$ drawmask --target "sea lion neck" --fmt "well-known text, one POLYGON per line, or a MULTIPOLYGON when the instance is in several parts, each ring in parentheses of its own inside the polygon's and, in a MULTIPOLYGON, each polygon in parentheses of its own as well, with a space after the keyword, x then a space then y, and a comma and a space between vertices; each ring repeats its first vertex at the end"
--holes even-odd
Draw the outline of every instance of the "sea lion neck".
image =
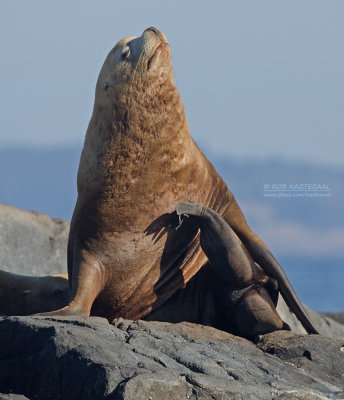
POLYGON ((149 178, 152 173, 142 173, 153 160, 159 171, 159 180, 164 178, 164 171, 173 171, 184 167, 190 162, 192 142, 182 101, 174 82, 168 81, 163 82, 151 81, 137 79, 131 87, 124 85, 119 92, 118 101, 107 106, 96 98, 93 114, 87 132, 78 175, 78 190, 96 191, 99 187, 108 185, 117 187, 116 191, 121 192, 120 187, 125 186, 128 182, 135 183, 142 182, 149 178), (126 174, 127 168, 130 173, 126 174))
POLYGON ((99 143, 102 136, 106 142, 110 141, 121 146, 125 144, 127 140, 132 141, 138 140, 143 147, 148 146, 152 143, 159 141, 176 140, 178 136, 183 136, 184 139, 190 135, 188 127, 183 104, 178 91, 173 81, 167 80, 150 79, 138 77, 129 85, 122 85, 114 97, 106 103, 101 97, 99 99, 96 97, 93 114, 90 123, 91 129, 88 130, 87 136, 96 136, 99 143))
POLYGON ((164 35, 154 28, 149 28, 138 38, 123 38, 108 55, 99 74, 96 89, 93 113, 86 136, 78 177, 78 190, 90 192, 111 188, 127 202, 127 193, 134 191, 140 186, 144 187, 149 180, 159 181, 162 188, 168 174, 187 166, 193 156, 193 142, 190 135, 183 104, 181 98, 174 82, 170 48, 164 35), (158 173, 153 179, 148 167, 153 161, 158 173))
POLYGON ((96 88, 94 109, 90 124, 93 128, 88 131, 87 136, 94 135, 98 137, 97 141, 100 142, 100 138, 122 145, 128 139, 142 141, 143 146, 149 145, 151 140, 174 140, 177 131, 170 128, 171 123, 178 126, 185 125, 183 132, 189 136, 183 105, 174 81, 170 47, 164 34, 156 28, 150 27, 145 30, 140 37, 128 37, 120 40, 107 56, 99 75, 96 88))

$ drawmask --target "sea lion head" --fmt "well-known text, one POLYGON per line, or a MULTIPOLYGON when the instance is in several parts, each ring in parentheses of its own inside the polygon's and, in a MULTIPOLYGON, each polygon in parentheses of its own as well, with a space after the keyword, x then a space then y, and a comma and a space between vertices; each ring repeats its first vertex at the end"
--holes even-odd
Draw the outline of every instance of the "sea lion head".
POLYGON ((123 102, 123 98, 117 98, 116 94, 121 93, 121 95, 131 88, 133 88, 138 85, 150 86, 150 84, 155 85, 160 85, 167 81, 173 81, 173 74, 170 49, 166 38, 164 34, 153 26, 146 29, 140 37, 128 37, 120 40, 108 55, 100 72, 97 84, 97 89, 99 96, 101 91, 106 92, 106 97, 114 99, 114 96, 118 102, 123 102))
POLYGON ((68 280, 67 275, 44 276, 44 277, 18 275, 5 271, 0 270, 0 314, 9 315, 29 315, 37 313, 55 310, 67 305, 71 297, 71 292, 68 280))
POLYGON ((17 296, 18 303, 16 304, 22 315, 29 315, 42 312, 47 312, 61 308, 68 304, 71 297, 71 293, 68 281, 64 276, 56 276, 34 277, 30 284, 28 284, 27 289, 23 290, 19 296, 17 296))

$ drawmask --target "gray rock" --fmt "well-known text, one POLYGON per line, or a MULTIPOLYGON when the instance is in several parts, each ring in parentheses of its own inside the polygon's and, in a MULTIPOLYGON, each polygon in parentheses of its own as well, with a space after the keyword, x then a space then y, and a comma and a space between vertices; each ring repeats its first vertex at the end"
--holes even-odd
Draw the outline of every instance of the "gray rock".
POLYGON ((275 355, 283 360, 309 372, 312 377, 328 384, 329 388, 332 385, 344 388, 344 350, 343 341, 335 340, 319 335, 305 335, 295 334, 289 331, 280 331, 261 336, 257 344, 258 347, 265 352, 275 355))
POLYGON ((67 269, 66 264, 67 257, 66 253, 69 230, 69 223, 58 219, 52 219, 46 215, 35 212, 26 211, 6 205, 0 204, 0 269, 14 273, 26 275, 48 275, 60 273, 66 273, 67 269))
POLYGON ((314 323, 320 334, 330 337, 344 340, 344 325, 340 323, 331 317, 321 314, 317 313, 312 310, 306 305, 304 305, 306 310, 314 323))
MULTIPOLYGON (((336 315, 343 315, 341 314, 330 313, 328 314, 320 314, 315 312, 311 310, 308 306, 304 305, 306 311, 309 315, 315 327, 316 327, 320 334, 330 337, 344 340, 344 325, 340 323, 340 320, 337 316, 337 320, 334 319, 336 315)), ((277 310, 283 321, 287 322, 291 328, 293 332, 305 334, 306 332, 302 325, 295 315, 291 312, 289 308, 286 304, 281 294, 278 301, 277 310)))
POLYGON ((344 399, 343 379, 344 363, 343 342, 317 335, 301 335, 291 332, 281 331, 259 337, 256 345, 249 341, 212 328, 188 323, 173 324, 158 322, 115 320, 113 325, 101 318, 79 318, 8 317, 0 319, 0 392, 21 394, 32 399, 123 399, 128 400, 195 399, 344 399))
MULTIPOLYGON (((66 253, 69 230, 69 223, 65 221, 53 219, 44 214, 22 210, 15 207, 0 204, 0 269, 14 273, 41 276, 67 272, 67 257, 66 253)), ((307 309, 319 332, 327 336, 331 337, 344 339, 344 326, 339 325, 344 319, 339 320, 341 314, 319 314, 307 309)), ((277 309, 284 321, 288 323, 294 332, 301 333, 305 333, 304 329, 294 314, 290 312, 282 297, 280 296, 277 309)))
MULTIPOLYGON (((305 331, 281 298, 278 309, 282 317, 292 327, 293 332, 278 332, 258 337, 256 345, 249 341, 212 328, 188 323, 175 324, 117 319, 112 326, 103 318, 79 318, 7 317, 0 318, 0 394, 0 399, 122 399, 127 400, 154 399, 274 399, 287 400, 344 399, 343 388, 344 328, 339 317, 331 315, 321 315, 308 310, 315 325, 324 336, 297 334, 305 331), (335 340, 328 337, 337 337, 343 340, 335 340)), ((47 275, 66 272, 66 254, 69 226, 67 222, 52 219, 45 215, 0 205, 0 268, 15 273, 31 275, 47 275)))
POLYGON ((295 315, 290 310, 283 298, 282 295, 279 295, 278 303, 277 306, 277 310, 282 320, 288 324, 292 330, 293 332, 298 333, 306 334, 306 330, 305 330, 300 322, 295 315))
POLYGON ((320 315, 331 318, 331 319, 336 321, 337 322, 341 324, 344 324, 344 313, 336 313, 328 312, 326 313, 321 313, 320 315))

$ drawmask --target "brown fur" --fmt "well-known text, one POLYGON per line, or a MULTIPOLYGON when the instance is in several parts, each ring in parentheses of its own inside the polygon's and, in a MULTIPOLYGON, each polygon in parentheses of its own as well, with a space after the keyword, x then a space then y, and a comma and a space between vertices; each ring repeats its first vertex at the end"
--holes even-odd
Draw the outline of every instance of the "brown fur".
POLYGON ((111 319, 118 317, 136 319, 145 317, 158 308, 189 282, 208 261, 201 249, 196 227, 184 223, 178 231, 170 227, 172 213, 179 202, 191 200, 209 207, 222 215, 251 253, 254 259, 258 258, 262 248, 268 251, 266 246, 249 228, 241 211, 233 196, 222 179, 196 145, 190 135, 182 101, 174 82, 169 48, 165 35, 153 28, 145 31, 141 37, 122 39, 109 54, 101 70, 96 87, 95 102, 81 157, 78 175, 78 197, 72 220, 68 248, 68 270, 73 292, 73 301, 66 307, 53 314, 98 315, 111 319))
MULTIPOLYGON (((94 110, 89 126, 80 162, 78 181, 79 195, 72 221, 69 246, 69 270, 78 269, 76 255, 83 251, 91 254, 102 278, 100 285, 95 291, 98 297, 92 312, 110 318, 120 316, 131 318, 142 318, 150 313, 153 306, 157 307, 188 281, 207 261, 201 250, 193 228, 176 233, 168 228, 169 216, 179 201, 190 199, 208 204, 218 210, 228 197, 226 186, 210 164, 200 152, 190 136, 182 102, 174 83, 170 61, 170 51, 167 45, 160 49, 161 59, 168 61, 164 69, 159 68, 152 72, 144 70, 145 64, 132 66, 112 66, 110 61, 120 46, 119 43, 105 61, 97 83, 94 110), (168 231, 156 242, 153 238, 153 233, 163 228, 168 231), (110 81, 110 88, 104 93, 104 81, 110 81), (170 253, 161 266, 161 260, 164 252, 170 253), (131 77, 123 82, 123 75, 131 77), (156 228, 153 222, 160 219, 156 228), (157 293, 163 284, 164 289, 157 293)), ((156 36, 148 32, 151 36, 154 41, 156 36)))
POLYGON ((58 309, 65 306, 70 300, 70 290, 67 275, 60 275, 40 277, 27 276, 19 275, 0 270, 0 315, 26 315, 58 309))

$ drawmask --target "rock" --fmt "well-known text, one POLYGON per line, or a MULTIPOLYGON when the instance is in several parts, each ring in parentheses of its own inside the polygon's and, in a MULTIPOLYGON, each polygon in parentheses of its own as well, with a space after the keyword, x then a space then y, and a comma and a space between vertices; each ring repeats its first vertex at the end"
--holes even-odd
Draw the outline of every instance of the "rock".
POLYGON ((317 313, 310 309, 308 306, 304 305, 306 310, 314 323, 320 334, 330 337, 344 340, 344 325, 331 318, 328 316, 317 313))
MULTIPOLYGON (((50 218, 46 215, 35 212, 25 211, 18 208, 0 204, 0 269, 14 273, 39 276, 50 275, 67 272, 67 257, 66 253, 69 230, 69 223, 65 221, 50 218)), ((338 320, 340 314, 317 314, 307 308, 315 325, 322 334, 332 337, 344 339, 344 326, 340 326, 340 321, 344 321, 344 317, 340 320, 338 320), (333 321, 335 317, 338 321, 333 321)), ((305 333, 304 329, 294 314, 290 312, 282 297, 280 296, 277 309, 283 320, 289 324, 293 331, 300 333, 305 333)))
POLYGON ((285 302, 281 294, 279 294, 278 302, 277 307, 277 311, 279 314, 282 320, 288 324, 293 332, 298 333, 306 334, 306 330, 305 330, 300 322, 295 315, 291 312, 289 308, 285 302))
MULTIPOLYGON (((287 400, 344 399, 343 386, 344 331, 343 314, 318 314, 307 309, 315 325, 324 336, 299 334, 305 330, 280 297, 278 310, 282 317, 292 328, 293 332, 281 331, 258 337, 255 343, 212 328, 188 323, 175 324, 117 319, 112 326, 107 320, 95 317, 87 318, 0 317, 0 394, 0 399, 16 400, 25 399, 121 399, 126 400, 159 399, 272 399, 287 400)), ((66 272, 66 252, 69 228, 69 222, 54 220, 42 214, 20 210, 14 207, 0 205, 0 268, 15 273, 31 275, 48 275, 66 272)))
MULTIPOLYGON (((344 325, 339 322, 341 318, 334 319, 336 315, 344 315, 332 313, 326 314, 320 314, 315 312, 311 310, 308 306, 304 305, 304 306, 312 321, 314 325, 320 334, 330 337, 344 340, 344 325)), ((277 310, 283 321, 287 322, 291 328, 293 332, 305 334, 306 332, 302 325, 295 315, 291 312, 289 308, 286 304, 281 294, 278 301, 277 310)))
POLYGON ((319 314, 325 317, 328 317, 337 322, 341 324, 344 324, 344 313, 336 313, 328 312, 327 313, 323 313, 319 314))
POLYGON ((24 317, 1 317, 0 322, 0 392, 20 394, 30 399, 119 399, 132 400, 149 399, 153 400, 168 399, 258 399, 344 399, 343 377, 344 365, 343 341, 316 335, 302 335, 286 331, 276 332, 257 338, 257 345, 245 339, 208 327, 187 323, 173 324, 158 322, 115 320, 113 326, 103 318, 24 317))
POLYGON ((265 352, 275 355, 282 360, 290 363, 311 373, 312 377, 327 383, 329 387, 332 385, 336 386, 340 381, 342 389, 344 386, 344 350, 343 341, 335 340, 319 335, 305 335, 295 334, 289 331, 282 331, 280 332, 275 332, 261 336, 257 344, 258 347, 265 352))
POLYGON ((0 204, 0 269, 14 273, 26 275, 48 275, 60 273, 66 273, 67 269, 66 264, 67 257, 66 253, 69 230, 69 223, 65 221, 57 219, 52 219, 46 215, 35 212, 25 211, 18 208, 0 204))

